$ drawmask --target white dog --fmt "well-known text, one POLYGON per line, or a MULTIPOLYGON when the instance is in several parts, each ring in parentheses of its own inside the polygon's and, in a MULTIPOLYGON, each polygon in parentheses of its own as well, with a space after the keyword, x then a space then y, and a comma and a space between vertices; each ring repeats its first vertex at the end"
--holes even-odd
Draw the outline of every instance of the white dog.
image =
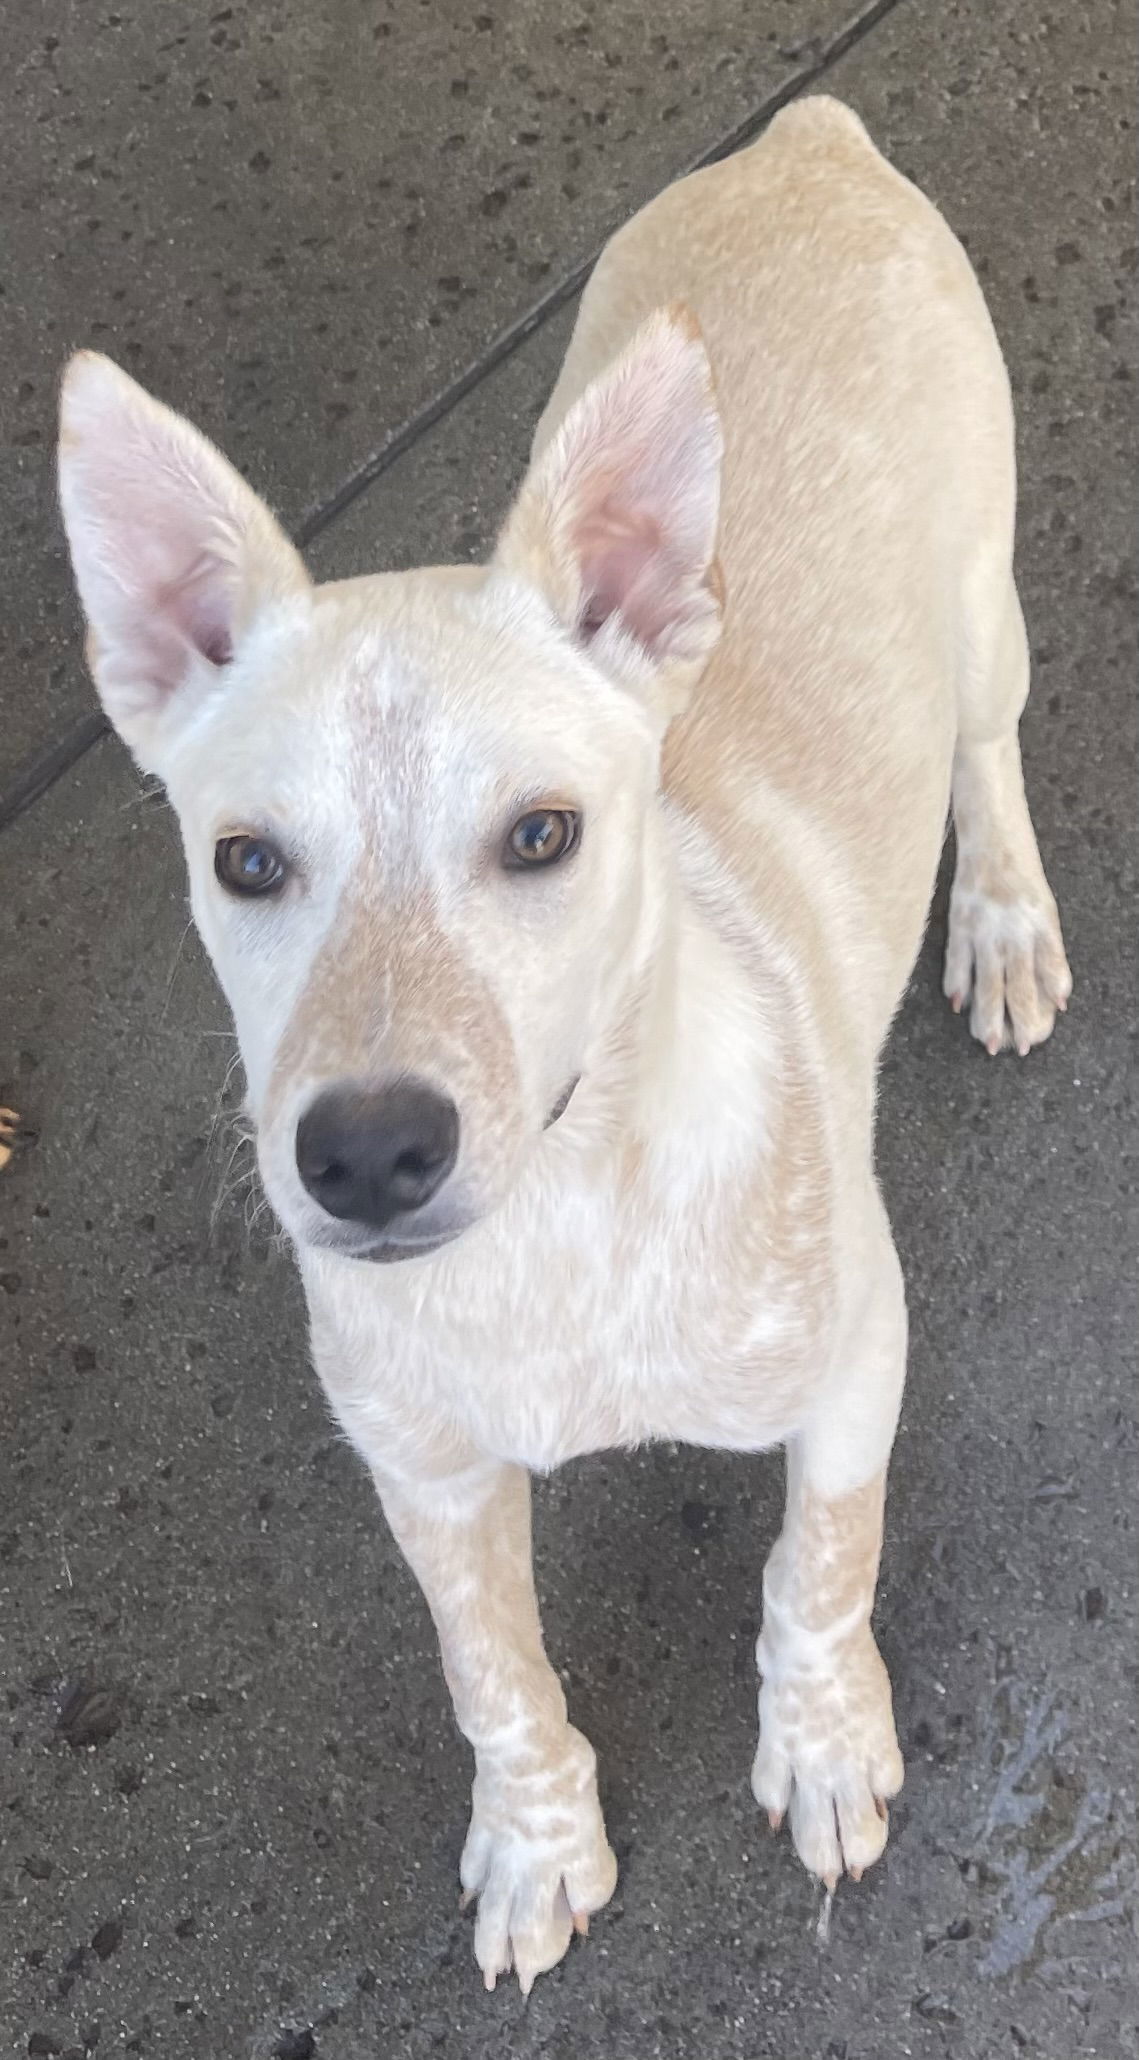
POLYGON ((615 1887, 589 1743, 574 1729, 542 1643, 530 1568, 529 1472, 591 1450, 661 1437, 744 1451, 787 1445, 787 1518, 764 1575, 755 1797, 826 1884, 877 1859, 902 1775, 887 1676, 871 1632, 887 1466, 904 1379, 903 1285, 872 1166, 876 1059, 920 945, 951 797, 958 849, 944 987, 989 1053, 1046 1039, 1072 984, 1024 796, 1017 729, 1029 682, 1025 635, 1013 581, 1014 435, 1002 358, 968 260, 934 209, 881 159, 852 114, 820 98, 789 107, 755 147, 668 190, 613 240, 596 269, 521 491, 489 564, 314 585, 270 513, 211 446, 101 357, 79 355, 65 376, 60 457, 63 506, 99 693, 140 764, 162 776, 182 825, 196 918, 236 1018, 265 1186, 300 1257, 318 1371, 432 1607, 458 1720, 475 1753, 472 1823, 460 1867, 487 1986, 512 1965, 527 1991, 615 1887))

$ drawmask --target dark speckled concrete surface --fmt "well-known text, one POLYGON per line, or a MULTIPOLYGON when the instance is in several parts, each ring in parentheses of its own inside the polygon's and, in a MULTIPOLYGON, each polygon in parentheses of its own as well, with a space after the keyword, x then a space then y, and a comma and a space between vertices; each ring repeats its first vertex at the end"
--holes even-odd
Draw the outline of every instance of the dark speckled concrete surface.
MULTIPOLYGON (((826 75, 967 237, 1010 359, 1022 431, 1021 579, 1037 672, 1023 735, 1031 796, 1078 983, 1070 1017, 1027 1065, 986 1061, 937 997, 942 903, 885 1063, 879 1150, 911 1289, 912 1372, 894 1470, 879 1620, 910 1770, 884 1865, 838 1899, 824 1948, 807 1877, 758 1822, 749 1794, 759 1567, 779 1516, 777 1464, 665 1450, 579 1463, 538 1490, 539 1571, 550 1647, 598 1753, 622 1878, 614 1906, 532 1998, 481 1994, 455 1892, 469 1769, 451 1723, 425 1612, 306 1368, 298 1289, 247 1195, 219 1099, 231 1044, 185 913, 172 825, 111 742, 95 745, 0 837, 0 1097, 22 1108, 28 1131, 0 1186, 0 1585, 8 1747, 0 1763, 0 2051, 174 2060, 490 2060, 942 2060, 1124 2060, 1139 2039, 1135 1927, 1135 926, 1133 45, 1129 9, 899 1, 826 75)), ((100 341, 219 435, 293 519, 322 500, 653 185, 717 139, 845 18, 825 5, 610 6, 309 5, 122 7, 47 0, 3 17, 4 325, 5 731, 15 758, 59 738, 85 702, 45 477, 51 386, 65 341, 100 341)), ((566 332, 558 315, 322 533, 311 556, 324 574, 478 550, 502 511, 566 332)))

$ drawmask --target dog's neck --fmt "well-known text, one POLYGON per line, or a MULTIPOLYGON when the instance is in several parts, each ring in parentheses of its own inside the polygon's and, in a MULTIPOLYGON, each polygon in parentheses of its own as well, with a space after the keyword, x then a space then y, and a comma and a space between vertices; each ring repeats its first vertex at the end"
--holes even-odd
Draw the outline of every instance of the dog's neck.
POLYGON ((707 1181, 722 1180, 736 1166, 754 1165, 772 1132, 779 1075, 780 1017, 777 988, 755 939, 754 917, 738 906, 735 886, 699 830, 663 802, 647 836, 642 902, 621 1003, 587 1070, 579 1121, 591 1124, 605 1149, 638 1162, 653 1186, 664 1184, 680 1207, 707 1181))

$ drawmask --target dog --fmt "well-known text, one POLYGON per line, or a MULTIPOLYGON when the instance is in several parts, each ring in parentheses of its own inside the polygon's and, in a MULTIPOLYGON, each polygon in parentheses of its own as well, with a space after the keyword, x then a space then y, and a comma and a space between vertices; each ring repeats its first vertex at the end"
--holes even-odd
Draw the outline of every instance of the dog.
POLYGON ((902 1773, 888 1677, 871 1631, 887 1471, 906 1367, 906 1302, 873 1162, 876 1063, 924 930, 950 805, 957 834, 944 989, 988 1054, 1045 1040, 1072 984, 1026 801, 1018 742, 1029 656, 1012 572, 1015 445, 1006 372, 977 281, 941 215, 879 155, 855 114, 823 97, 789 105, 754 146, 671 187, 613 237, 595 270, 521 487, 489 563, 314 585, 270 511, 206 441, 103 358, 81 353, 66 370, 61 409, 60 499, 106 714, 143 767, 163 779, 182 828, 195 918, 236 1019, 263 1183, 300 1260, 317 1371, 431 1607, 458 1723, 474 1750, 472 1813, 460 1871, 486 1987, 512 1968, 526 1993, 611 1896, 617 1875, 597 1796, 596 1763, 544 1652, 530 1564, 530 1474, 596 1449, 665 1438, 744 1452, 787 1447, 786 1520, 764 1571, 755 1799, 829 1891, 879 1858, 902 1773))

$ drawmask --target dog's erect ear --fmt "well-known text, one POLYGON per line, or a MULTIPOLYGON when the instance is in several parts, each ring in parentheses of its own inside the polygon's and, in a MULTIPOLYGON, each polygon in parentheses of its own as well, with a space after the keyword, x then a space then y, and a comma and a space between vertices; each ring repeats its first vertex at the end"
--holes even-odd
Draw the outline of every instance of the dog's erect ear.
POLYGON ((260 608, 309 584, 302 561, 267 508, 203 435, 147 394, 105 357, 80 352, 67 367, 62 388, 59 457, 60 497, 75 576, 89 627, 88 659, 109 720, 147 769, 161 772, 166 747, 184 709, 212 689, 260 608))
POLYGON ((498 542, 496 564, 540 588, 569 632, 613 675, 641 688, 666 673, 687 683, 705 662, 718 636, 722 606, 715 547, 719 508, 722 440, 707 354, 695 320, 683 307, 661 310, 642 326, 622 356, 584 391, 530 471, 498 542))

